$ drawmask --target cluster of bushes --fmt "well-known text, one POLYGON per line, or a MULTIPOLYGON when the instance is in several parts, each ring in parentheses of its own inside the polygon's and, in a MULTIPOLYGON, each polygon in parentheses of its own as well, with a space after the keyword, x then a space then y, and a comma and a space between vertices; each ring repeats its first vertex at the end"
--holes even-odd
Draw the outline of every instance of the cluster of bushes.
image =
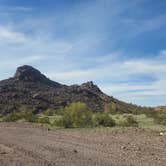
POLYGON ((2 121, 5 122, 15 122, 21 120, 28 121, 26 122, 39 123, 49 123, 49 118, 47 117, 40 117, 37 115, 33 114, 33 112, 29 111, 30 112, 26 111, 28 112, 18 112, 20 113, 14 112, 9 114, 4 117, 3 117, 2 121))
POLYGON ((100 126, 107 127, 112 127, 116 125, 116 123, 114 119, 108 114, 110 113, 96 113, 93 117, 92 121, 93 119, 93 126, 96 127, 100 126))
POLYGON ((77 103, 73 103, 68 106, 64 108, 61 118, 57 119, 54 124, 56 126, 60 126, 66 128, 85 127, 101 127, 99 126, 108 127, 112 127, 118 125, 122 127, 127 127, 131 126, 136 127, 138 126, 138 123, 133 116, 126 116, 125 119, 120 125, 116 123, 116 121, 112 118, 110 113, 108 111, 97 113, 92 113, 87 107, 84 103, 78 102, 77 103))
POLYGON ((138 127, 138 123, 135 118, 131 115, 124 115, 123 119, 122 119, 118 121, 117 125, 121 127, 138 127))
POLYGON ((68 106, 66 106, 62 112, 63 112, 63 113, 60 119, 59 119, 55 121, 55 125, 60 126, 67 128, 80 127, 88 127, 92 126, 92 112, 90 110, 89 111, 87 107, 84 103, 78 102, 77 103, 73 103, 68 106))
POLYGON ((13 122, 17 121, 21 118, 19 114, 15 113, 11 113, 2 118, 2 121, 7 122, 13 122))
POLYGON ((104 112, 96 113, 92 113, 85 104, 80 102, 75 102, 77 103, 72 103, 64 108, 58 109, 59 110, 54 110, 50 109, 46 111, 41 115, 38 115, 34 114, 34 112, 30 110, 25 107, 21 108, 19 112, 17 113, 11 113, 4 117, 3 121, 9 122, 13 121, 12 122, 20 120, 24 120, 30 122, 47 124, 58 127, 71 128, 92 127, 101 127, 99 126, 107 127, 120 126, 124 127, 133 126, 135 127, 138 126, 138 122, 136 121, 132 115, 124 116, 124 120, 122 121, 115 120, 111 115, 109 111, 109 106, 105 107, 105 111, 104 112), (49 119, 53 119, 53 122, 49 122, 52 121, 49 119))
POLYGON ((156 112, 153 117, 154 118, 154 122, 158 124, 165 125, 166 127, 166 112, 164 111, 160 111, 162 112, 156 112))
POLYGON ((146 112, 146 116, 154 119, 154 122, 157 124, 165 125, 166 127, 166 111, 165 110, 163 111, 156 111, 146 112))

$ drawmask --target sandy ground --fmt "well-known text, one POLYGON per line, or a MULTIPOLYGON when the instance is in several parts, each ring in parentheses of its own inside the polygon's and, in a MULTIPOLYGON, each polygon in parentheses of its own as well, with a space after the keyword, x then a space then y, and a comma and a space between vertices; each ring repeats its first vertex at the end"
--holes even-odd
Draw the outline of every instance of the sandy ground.
POLYGON ((48 131, 38 125, 22 123, 0 123, 0 166, 71 166, 166 166, 166 136, 159 136, 159 133, 147 131, 140 129, 136 129, 132 128, 125 130, 112 130, 108 129, 100 130, 91 129, 71 130, 64 130, 48 131))

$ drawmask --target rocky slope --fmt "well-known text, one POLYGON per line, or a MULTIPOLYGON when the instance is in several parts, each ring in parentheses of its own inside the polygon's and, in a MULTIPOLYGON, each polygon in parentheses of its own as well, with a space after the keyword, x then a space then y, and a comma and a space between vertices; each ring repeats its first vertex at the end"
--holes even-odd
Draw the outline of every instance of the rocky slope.
POLYGON ((16 111, 22 106, 26 106, 33 109, 38 113, 39 112, 44 111, 49 108, 57 109, 58 108, 63 107, 72 102, 80 101, 86 103, 89 108, 93 111, 103 111, 105 106, 108 105, 112 109, 114 109, 114 111, 129 112, 140 109, 140 107, 120 101, 103 93, 98 87, 91 82, 84 83, 81 85, 75 85, 69 86, 60 84, 49 79, 38 71, 38 70, 30 66, 24 65, 25 66, 18 67, 14 77, 1 81, 0 82, 0 114, 5 114, 11 112, 16 111))

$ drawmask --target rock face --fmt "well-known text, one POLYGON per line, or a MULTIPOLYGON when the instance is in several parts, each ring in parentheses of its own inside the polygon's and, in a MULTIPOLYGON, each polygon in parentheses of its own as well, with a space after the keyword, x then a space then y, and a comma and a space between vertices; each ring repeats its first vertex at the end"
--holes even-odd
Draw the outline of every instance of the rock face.
POLYGON ((26 65, 23 66, 19 67, 18 67, 14 76, 14 80, 15 79, 19 81, 33 82, 35 83, 39 82, 52 86, 50 85, 55 86, 60 86, 60 84, 52 81, 48 79, 45 75, 41 74, 40 71, 39 71, 36 69, 30 66, 26 65))
POLYGON ((60 84, 49 79, 44 75, 42 74, 36 69, 30 66, 24 65, 25 66, 18 67, 14 77, 10 78, 6 80, 0 81, 0 114, 5 114, 11 112, 16 111, 22 106, 26 106, 33 109, 37 112, 44 111, 49 108, 56 109, 67 105, 72 102, 78 102, 78 101, 86 103, 89 108, 93 111, 103 111, 105 106, 105 105, 109 105, 112 109, 113 108, 117 111, 130 112, 138 107, 131 104, 124 103, 105 94, 95 85, 91 82, 84 83, 81 85, 75 85, 69 86, 60 84))

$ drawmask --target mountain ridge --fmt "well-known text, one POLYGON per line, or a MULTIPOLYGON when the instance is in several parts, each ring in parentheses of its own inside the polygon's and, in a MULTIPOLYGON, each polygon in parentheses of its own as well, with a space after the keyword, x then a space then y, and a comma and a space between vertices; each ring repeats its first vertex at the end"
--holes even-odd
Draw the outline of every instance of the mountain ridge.
POLYGON ((131 112, 134 110, 141 109, 138 106, 120 101, 114 98, 107 95, 100 90, 100 88, 91 81, 89 81, 80 85, 72 85, 70 86, 61 84, 57 82, 51 80, 44 75, 38 70, 31 66, 25 65, 17 68, 16 73, 15 71, 14 77, 4 80, 0 81, 0 114, 4 114, 19 110, 22 105, 24 105, 36 111, 36 113, 44 111, 49 108, 53 109, 57 109, 65 106, 73 102, 78 102, 78 101, 86 103, 89 109, 93 111, 103 111, 106 105, 110 107, 113 111, 126 112, 131 112))

